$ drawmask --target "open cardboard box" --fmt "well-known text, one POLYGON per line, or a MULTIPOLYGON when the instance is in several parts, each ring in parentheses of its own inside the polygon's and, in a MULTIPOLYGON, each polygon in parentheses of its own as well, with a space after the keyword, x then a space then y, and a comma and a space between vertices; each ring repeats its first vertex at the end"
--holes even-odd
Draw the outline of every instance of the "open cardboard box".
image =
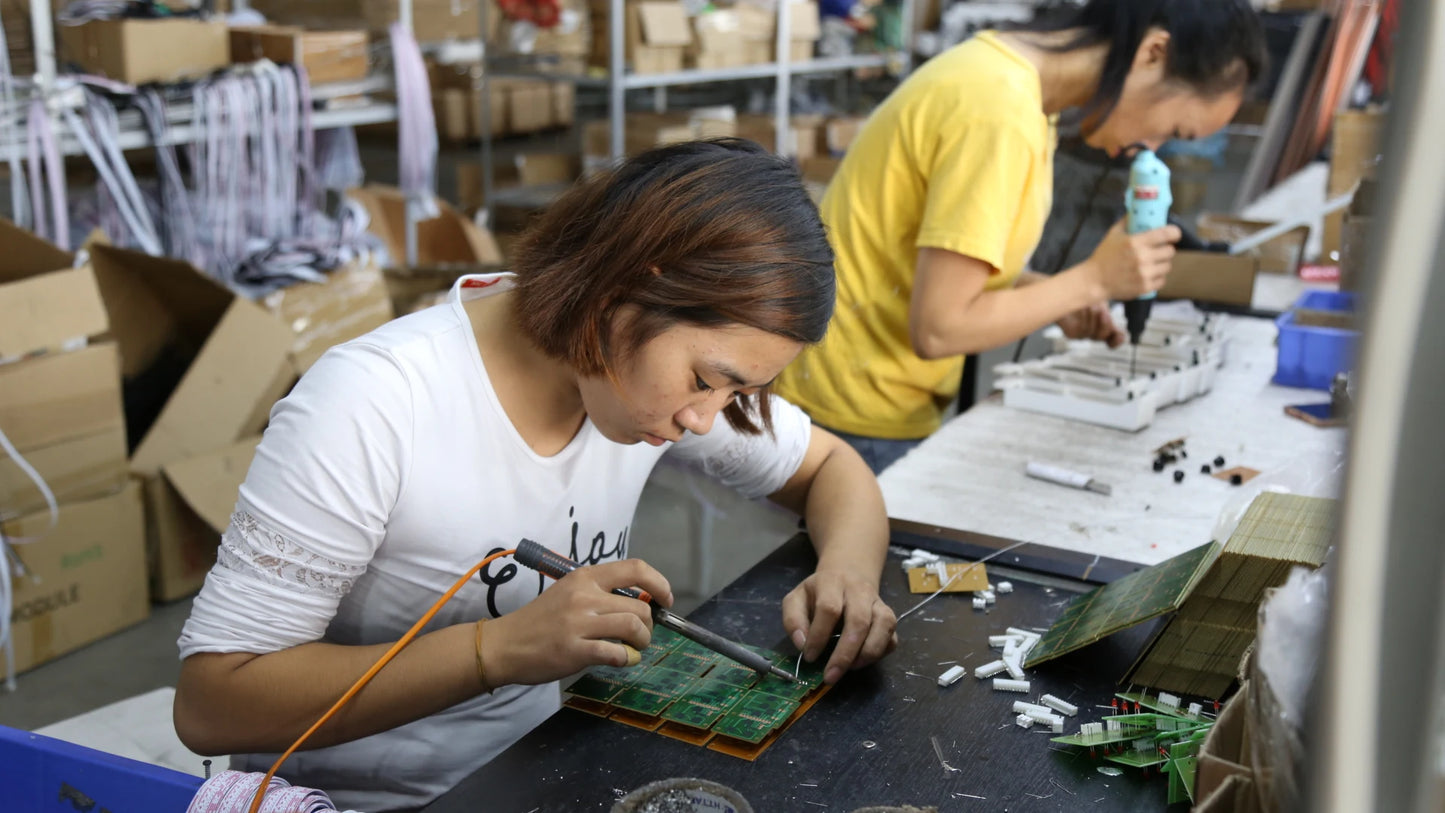
POLYGON ((1180 251, 1174 256, 1172 269, 1158 295, 1160 299, 1185 299, 1247 308, 1251 306, 1258 264, 1254 257, 1241 255, 1237 256, 1212 252, 1180 251))
MULTIPOLYGON (((91 261, 103 295, 129 388, 148 388, 161 406, 155 418, 136 425, 130 471, 143 481, 147 510, 152 597, 162 601, 180 598, 198 589, 215 555, 218 538, 213 532, 199 538, 182 530, 197 528, 193 508, 178 498, 163 477, 166 467, 209 454, 261 431, 271 408, 297 377, 290 355, 296 337, 291 328, 261 306, 238 296, 184 262, 100 245, 91 248, 91 261), (155 374, 168 368, 180 376, 155 374)), ((226 498, 233 502, 243 472, 239 473, 226 498)))
POLYGON ((437 199, 438 217, 416 223, 417 263, 409 268, 405 262, 405 197, 399 189, 380 185, 370 185, 348 191, 347 195, 365 208, 370 216, 370 230, 383 241, 392 262, 385 270, 388 291, 397 313, 408 313, 419 298, 448 288, 461 274, 500 271, 502 256, 495 238, 445 201, 437 199))
MULTIPOLYGON (((122 487, 127 477, 125 424, 121 404, 119 361, 114 343, 95 340, 110 329, 95 276, 89 266, 72 267, 74 256, 9 222, 0 219, 0 245, 5 245, 6 261, 0 271, 0 387, 0 428, 62 502, 101 496, 122 487)), ((46 506, 41 492, 14 459, 7 455, 0 457, 0 519, 20 516, 46 506)))

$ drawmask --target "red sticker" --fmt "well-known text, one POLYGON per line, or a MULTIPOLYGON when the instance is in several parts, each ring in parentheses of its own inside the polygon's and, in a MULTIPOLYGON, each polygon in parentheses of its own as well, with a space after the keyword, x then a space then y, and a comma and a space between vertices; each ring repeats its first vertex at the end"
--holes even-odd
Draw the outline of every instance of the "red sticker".
POLYGON ((1139 200, 1155 200, 1159 198, 1159 190, 1157 186, 1139 186, 1134 188, 1134 199, 1139 200))

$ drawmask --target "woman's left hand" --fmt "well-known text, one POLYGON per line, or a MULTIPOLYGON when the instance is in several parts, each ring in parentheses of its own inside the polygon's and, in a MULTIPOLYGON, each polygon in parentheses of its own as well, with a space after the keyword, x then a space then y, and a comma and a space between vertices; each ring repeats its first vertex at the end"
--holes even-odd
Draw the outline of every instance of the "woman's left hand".
POLYGON ((1107 303, 1098 303, 1063 316, 1058 322, 1066 337, 1073 339, 1090 339, 1104 342, 1111 348, 1118 347, 1126 341, 1127 335, 1117 327, 1110 315, 1107 303))
POLYGON ((846 671, 872 664, 897 647, 895 612, 879 597, 877 582, 845 570, 819 568, 783 599, 783 623, 795 645, 802 650, 805 660, 814 661, 827 646, 841 620, 842 630, 838 643, 826 665, 823 679, 830 684, 836 683, 846 671))

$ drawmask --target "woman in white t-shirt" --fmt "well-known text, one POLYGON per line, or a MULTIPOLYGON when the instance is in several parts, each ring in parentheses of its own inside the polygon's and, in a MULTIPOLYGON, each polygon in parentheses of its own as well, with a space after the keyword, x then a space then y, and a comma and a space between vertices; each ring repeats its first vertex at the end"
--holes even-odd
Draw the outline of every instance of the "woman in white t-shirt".
POLYGON ((482 765, 559 707, 558 680, 594 664, 621 665, 651 638, 647 605, 609 591, 637 585, 670 605, 668 582, 650 566, 627 557, 629 527, 645 480, 664 452, 692 463, 748 495, 765 496, 804 515, 818 554, 818 568, 782 601, 782 626, 810 661, 840 632, 824 673, 830 683, 895 647, 895 615, 877 596, 888 529, 878 485, 858 454, 767 390, 775 375, 826 330, 835 298, 833 258, 816 210, 790 164, 740 140, 674 145, 637 156, 611 174, 579 184, 540 216, 516 248, 513 274, 464 277, 448 303, 402 318, 327 353, 274 409, 211 572, 180 638, 183 666, 174 709, 181 740, 198 753, 231 755, 238 770, 262 770, 325 711, 458 577, 485 557, 528 538, 589 566, 553 583, 503 557, 465 586, 410 645, 281 769, 282 777, 329 792, 337 805, 375 811, 419 808, 482 765))

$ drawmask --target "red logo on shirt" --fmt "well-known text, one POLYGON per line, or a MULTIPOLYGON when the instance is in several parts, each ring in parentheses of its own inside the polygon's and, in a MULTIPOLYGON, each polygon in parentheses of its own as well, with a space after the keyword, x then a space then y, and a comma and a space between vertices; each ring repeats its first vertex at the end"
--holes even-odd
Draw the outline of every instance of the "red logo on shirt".
POLYGON ((1160 195, 1158 186, 1145 186, 1141 185, 1134 188, 1134 198, 1137 200, 1157 200, 1160 195))
POLYGON ((502 280, 498 279, 485 280, 474 278, 464 280, 461 284, 461 288, 486 288, 498 283, 502 280))

